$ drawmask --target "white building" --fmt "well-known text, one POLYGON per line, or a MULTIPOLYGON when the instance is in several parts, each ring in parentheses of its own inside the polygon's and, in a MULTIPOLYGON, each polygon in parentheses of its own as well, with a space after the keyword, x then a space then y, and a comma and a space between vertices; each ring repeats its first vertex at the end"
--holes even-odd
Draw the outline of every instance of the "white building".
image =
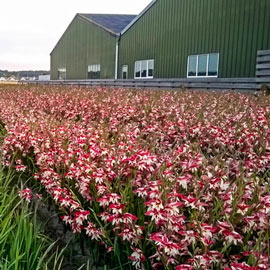
POLYGON ((50 79, 50 75, 39 75, 38 80, 41 81, 49 81, 50 79))

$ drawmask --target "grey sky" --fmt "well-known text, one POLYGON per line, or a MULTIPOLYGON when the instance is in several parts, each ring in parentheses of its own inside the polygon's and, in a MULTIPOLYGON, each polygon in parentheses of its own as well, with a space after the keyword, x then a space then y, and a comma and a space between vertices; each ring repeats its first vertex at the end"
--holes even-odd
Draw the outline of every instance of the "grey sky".
POLYGON ((139 14, 152 0, 78 0, 74 1, 66 0, 49 0, 45 1, 37 0, 3 0, 0 5, 0 69, 16 70, 39 69, 44 69, 49 70, 49 54, 77 12, 78 13, 96 13, 129 14, 139 14))

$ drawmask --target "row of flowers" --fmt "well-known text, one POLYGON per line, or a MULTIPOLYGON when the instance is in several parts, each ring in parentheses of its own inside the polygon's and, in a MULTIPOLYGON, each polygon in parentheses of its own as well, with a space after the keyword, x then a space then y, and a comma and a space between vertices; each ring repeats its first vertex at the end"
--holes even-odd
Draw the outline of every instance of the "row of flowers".
MULTIPOLYGON (((130 251, 129 257, 135 269, 143 269, 150 265, 152 269, 212 269, 253 270, 270 269, 270 187, 269 183, 270 151, 270 107, 267 98, 240 94, 176 92, 167 92, 119 90, 62 88, 52 87, 29 87, 24 89, 2 88, 0 92, 0 122, 6 131, 2 147, 3 163, 7 166, 14 166, 17 171, 29 171, 58 207, 63 221, 77 234, 82 234, 104 246, 108 252, 114 252, 115 241, 130 251)), ((29 188, 20 193, 30 202, 33 195, 29 188)))

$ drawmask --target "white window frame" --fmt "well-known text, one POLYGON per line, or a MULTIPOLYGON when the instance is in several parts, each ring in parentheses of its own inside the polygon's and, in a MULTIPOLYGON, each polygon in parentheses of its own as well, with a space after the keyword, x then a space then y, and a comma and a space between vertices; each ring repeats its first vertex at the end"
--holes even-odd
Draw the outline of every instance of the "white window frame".
POLYGON ((154 74, 153 76, 149 76, 148 74, 149 68, 149 62, 152 61, 153 61, 153 75, 154 73, 154 69, 155 63, 154 59, 149 59, 145 60, 139 60, 135 61, 134 68, 134 79, 152 79, 154 78, 154 74), (147 62, 146 69, 146 77, 141 77, 142 71, 142 62, 145 61, 147 62), (136 71, 135 66, 136 68, 136 63, 140 63, 140 77, 136 77, 136 71))
POLYGON ((207 53, 209 54, 204 54, 192 55, 188 56, 187 63, 187 78, 217 78, 219 73, 219 53, 207 53), (214 75, 209 76, 208 74, 209 70, 209 59, 211 54, 216 54, 218 55, 217 64, 217 75, 212 76, 214 75), (198 76, 198 68, 199 56, 201 56, 202 55, 207 55, 207 63, 206 72, 206 76, 198 76), (196 75, 194 76, 189 76, 189 61, 190 57, 192 57, 195 56, 196 58, 196 75))

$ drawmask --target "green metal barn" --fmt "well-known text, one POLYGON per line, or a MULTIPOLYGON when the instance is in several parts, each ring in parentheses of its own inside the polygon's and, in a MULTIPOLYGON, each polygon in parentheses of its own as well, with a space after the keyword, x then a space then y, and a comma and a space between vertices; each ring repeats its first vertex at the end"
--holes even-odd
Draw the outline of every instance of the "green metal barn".
POLYGON ((190 81, 211 80, 211 82, 229 78, 258 78, 264 76, 270 80, 270 0, 153 0, 138 16, 126 15, 77 14, 51 53, 51 79, 127 79, 140 80, 185 78, 190 81))
POLYGON ((51 53, 51 80, 64 79, 102 79, 115 78, 117 53, 118 34, 136 17, 133 15, 122 15, 100 14, 77 14, 72 21, 65 32, 56 45, 51 53))
POLYGON ((122 31, 119 48, 118 78, 140 79, 163 78, 217 78, 232 78, 255 77, 256 73, 256 64, 264 63, 257 67, 258 74, 268 67, 270 76, 270 52, 260 52, 257 56, 257 51, 270 50, 270 0, 155 0, 127 27, 122 31), (257 61, 258 56, 263 62, 257 61))

